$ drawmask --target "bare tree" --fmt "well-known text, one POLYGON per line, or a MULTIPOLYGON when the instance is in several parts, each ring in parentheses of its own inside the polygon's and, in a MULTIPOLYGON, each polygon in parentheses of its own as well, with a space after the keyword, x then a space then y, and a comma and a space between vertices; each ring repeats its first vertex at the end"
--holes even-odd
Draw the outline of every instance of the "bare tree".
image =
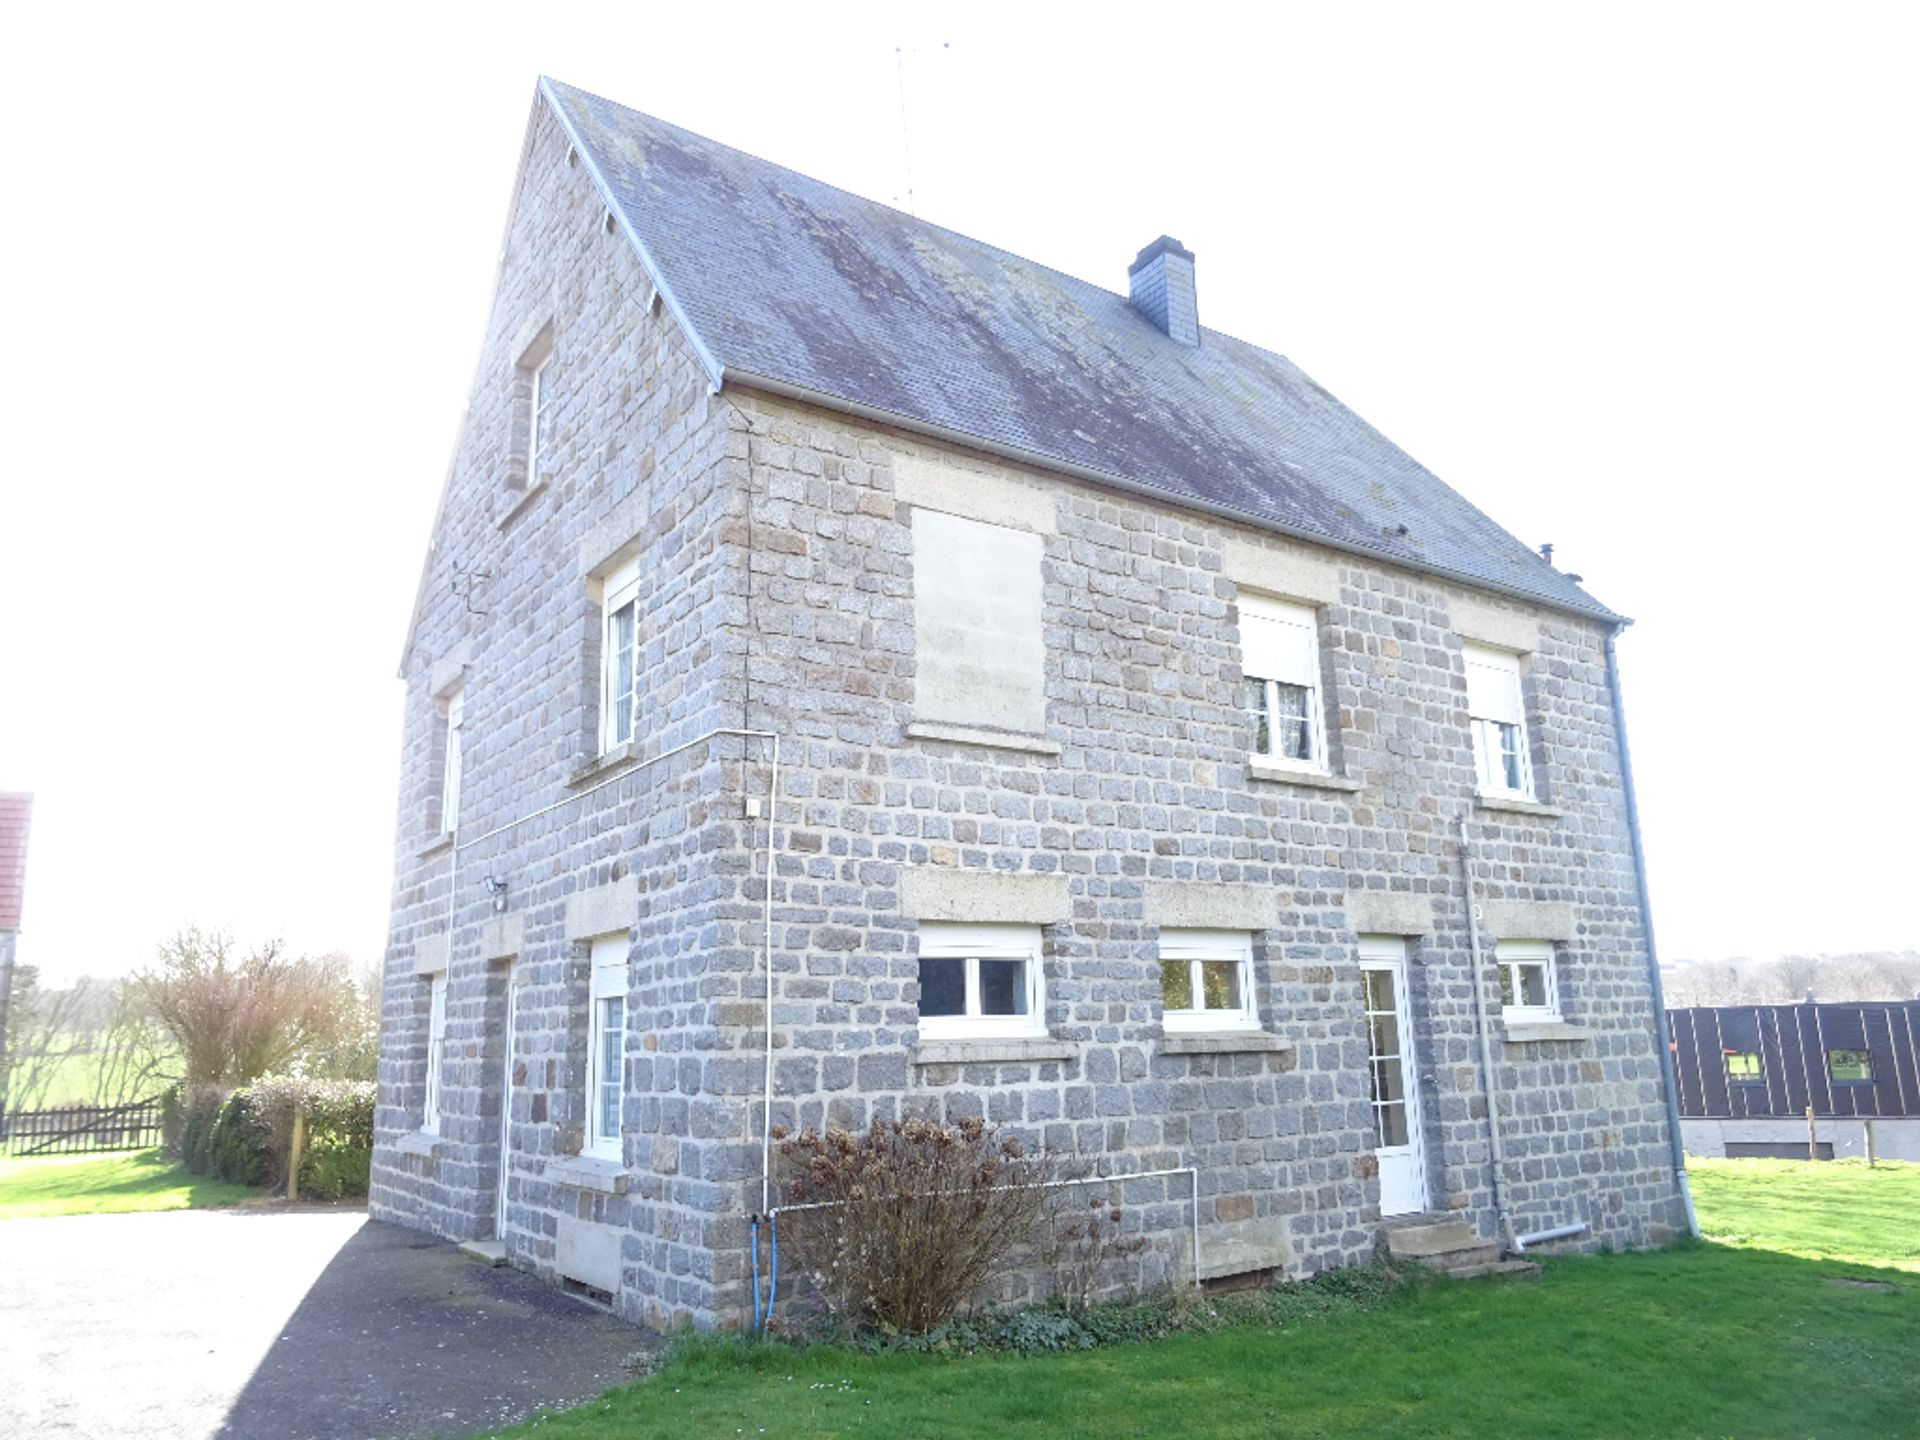
POLYGON ((287 1069, 298 1056, 333 1045, 352 1006, 352 988, 337 962, 288 957, 274 941, 239 957, 229 934, 188 927, 160 946, 157 967, 137 974, 130 983, 179 1050, 186 1088, 241 1085, 264 1074, 287 1069))
POLYGON ((15 966, 10 983, 5 1075, 0 1077, 0 1099, 6 1114, 45 1108, 62 1066, 86 1050, 86 1041, 77 1026, 90 1001, 91 982, 83 980, 62 990, 46 990, 39 985, 37 966, 15 966))

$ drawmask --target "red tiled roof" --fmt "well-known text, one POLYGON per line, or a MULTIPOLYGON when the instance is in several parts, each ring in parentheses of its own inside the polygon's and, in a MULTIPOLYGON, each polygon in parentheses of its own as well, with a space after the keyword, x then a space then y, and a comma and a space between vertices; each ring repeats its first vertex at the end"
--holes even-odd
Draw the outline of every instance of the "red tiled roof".
POLYGON ((33 796, 26 793, 0 793, 0 930, 15 930, 19 929, 24 899, 28 836, 33 796))

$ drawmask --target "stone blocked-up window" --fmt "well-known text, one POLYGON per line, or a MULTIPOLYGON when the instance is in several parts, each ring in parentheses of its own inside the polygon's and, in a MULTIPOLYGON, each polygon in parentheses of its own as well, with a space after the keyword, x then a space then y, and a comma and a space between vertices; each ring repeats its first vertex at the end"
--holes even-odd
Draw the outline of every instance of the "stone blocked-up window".
POLYGON ((912 512, 914 558, 915 720, 1037 736, 1045 730, 1045 647, 1042 622, 1042 538, 1036 534, 917 507, 912 512))

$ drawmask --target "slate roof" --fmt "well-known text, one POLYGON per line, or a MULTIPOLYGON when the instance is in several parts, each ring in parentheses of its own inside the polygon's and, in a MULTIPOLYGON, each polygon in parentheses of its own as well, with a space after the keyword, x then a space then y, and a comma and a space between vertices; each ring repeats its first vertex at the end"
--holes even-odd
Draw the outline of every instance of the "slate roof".
MULTIPOLYGON (((1285 357, 1204 327, 1198 347, 1179 344, 1134 310, 1126 298, 550 79, 540 83, 716 382, 806 392, 821 402, 893 419, 906 428, 970 437, 985 448, 1149 488, 1210 511, 1603 618, 1619 618, 1340 403, 1285 357)), ((1116 247, 1116 271, 1132 253, 1116 247)))
POLYGON ((32 804, 31 793, 0 793, 0 931, 19 930, 23 910, 28 836, 32 804))

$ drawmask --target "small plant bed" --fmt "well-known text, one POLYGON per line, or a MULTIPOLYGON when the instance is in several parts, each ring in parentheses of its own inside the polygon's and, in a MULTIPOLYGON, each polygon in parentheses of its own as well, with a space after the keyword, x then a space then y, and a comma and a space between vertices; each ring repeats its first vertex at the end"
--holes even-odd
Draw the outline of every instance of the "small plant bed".
POLYGON ((174 1210, 226 1206, 253 1199, 259 1192, 249 1187, 190 1174, 158 1149, 75 1156, 0 1158, 0 1220, 49 1216, 174 1210))

